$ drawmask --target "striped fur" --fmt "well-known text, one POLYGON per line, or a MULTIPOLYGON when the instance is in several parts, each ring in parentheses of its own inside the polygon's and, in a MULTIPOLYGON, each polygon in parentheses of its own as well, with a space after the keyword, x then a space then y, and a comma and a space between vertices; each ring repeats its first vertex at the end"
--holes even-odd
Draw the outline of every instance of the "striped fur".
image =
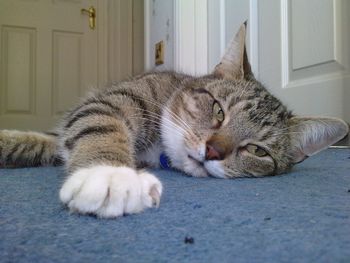
POLYGON ((137 213, 154 204, 158 205, 162 191, 161 183, 153 175, 138 169, 145 166, 157 167, 158 159, 161 152, 165 151, 169 158, 173 167, 195 177, 212 176, 222 178, 275 175, 288 171, 292 166, 340 139, 348 133, 348 125, 339 119, 331 118, 302 118, 294 116, 279 100, 272 95, 256 80, 251 72, 244 45, 245 25, 242 25, 222 61, 209 76, 196 77, 170 72, 157 72, 145 74, 123 82, 111 84, 104 89, 92 92, 78 105, 65 115, 54 134, 46 134, 34 132, 0 131, 0 167, 15 167, 57 164, 63 161, 69 175, 60 192, 60 198, 71 210, 81 213, 90 213, 103 217, 114 217, 129 213, 137 213))
POLYGON ((58 154, 57 143, 57 134, 51 133, 26 132, 7 130, 0 130, 0 167, 7 167, 5 168, 16 167, 41 166, 50 165, 58 165, 63 164, 63 161, 58 154))

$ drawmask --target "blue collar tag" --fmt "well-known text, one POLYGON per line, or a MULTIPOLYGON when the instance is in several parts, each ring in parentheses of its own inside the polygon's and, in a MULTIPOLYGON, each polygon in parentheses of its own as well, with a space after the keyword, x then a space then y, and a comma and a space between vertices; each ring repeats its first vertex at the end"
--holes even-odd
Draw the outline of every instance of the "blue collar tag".
POLYGON ((171 168, 170 164, 171 164, 169 159, 165 153, 161 153, 160 158, 159 156, 160 167, 164 169, 169 169, 171 168))

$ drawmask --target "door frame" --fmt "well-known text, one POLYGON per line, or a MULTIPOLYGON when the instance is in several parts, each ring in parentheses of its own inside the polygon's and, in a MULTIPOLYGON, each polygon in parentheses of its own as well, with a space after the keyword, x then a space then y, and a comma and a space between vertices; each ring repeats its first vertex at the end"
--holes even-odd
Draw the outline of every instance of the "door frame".
POLYGON ((107 75, 108 70, 107 66, 108 52, 108 36, 109 32, 108 23, 109 16, 108 11, 108 2, 109 0, 105 1, 97 1, 97 23, 98 23, 103 26, 98 26, 98 62, 98 84, 100 88, 102 86, 107 82, 108 78, 108 73, 107 75))

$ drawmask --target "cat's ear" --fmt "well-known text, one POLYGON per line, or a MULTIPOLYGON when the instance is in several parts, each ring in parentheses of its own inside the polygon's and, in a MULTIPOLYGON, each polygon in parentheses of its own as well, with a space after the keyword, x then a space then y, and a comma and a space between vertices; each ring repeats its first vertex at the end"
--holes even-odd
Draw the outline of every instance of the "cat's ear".
POLYGON ((213 73, 216 77, 233 80, 237 80, 245 78, 249 78, 253 77, 250 65, 248 59, 245 44, 246 33, 247 27, 247 21, 240 26, 239 30, 235 36, 231 41, 220 63, 214 69, 213 73))
POLYGON ((349 130, 349 125, 343 121, 339 119, 335 118, 319 117, 292 117, 289 121, 289 126, 291 142, 291 154, 294 160, 294 164, 302 161, 308 157, 313 155, 335 143, 343 138, 348 134, 349 130))

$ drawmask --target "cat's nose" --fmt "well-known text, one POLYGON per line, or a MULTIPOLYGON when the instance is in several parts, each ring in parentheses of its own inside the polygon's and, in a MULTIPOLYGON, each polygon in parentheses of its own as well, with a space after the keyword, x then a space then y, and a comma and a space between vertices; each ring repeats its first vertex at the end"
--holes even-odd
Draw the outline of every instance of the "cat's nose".
POLYGON ((232 152, 233 146, 230 142, 233 140, 225 136, 219 135, 213 135, 206 143, 206 148, 205 159, 208 160, 223 160, 232 152))
POLYGON ((206 160, 223 160, 225 157, 225 150, 218 144, 214 142, 216 141, 208 141, 206 144, 206 160))

